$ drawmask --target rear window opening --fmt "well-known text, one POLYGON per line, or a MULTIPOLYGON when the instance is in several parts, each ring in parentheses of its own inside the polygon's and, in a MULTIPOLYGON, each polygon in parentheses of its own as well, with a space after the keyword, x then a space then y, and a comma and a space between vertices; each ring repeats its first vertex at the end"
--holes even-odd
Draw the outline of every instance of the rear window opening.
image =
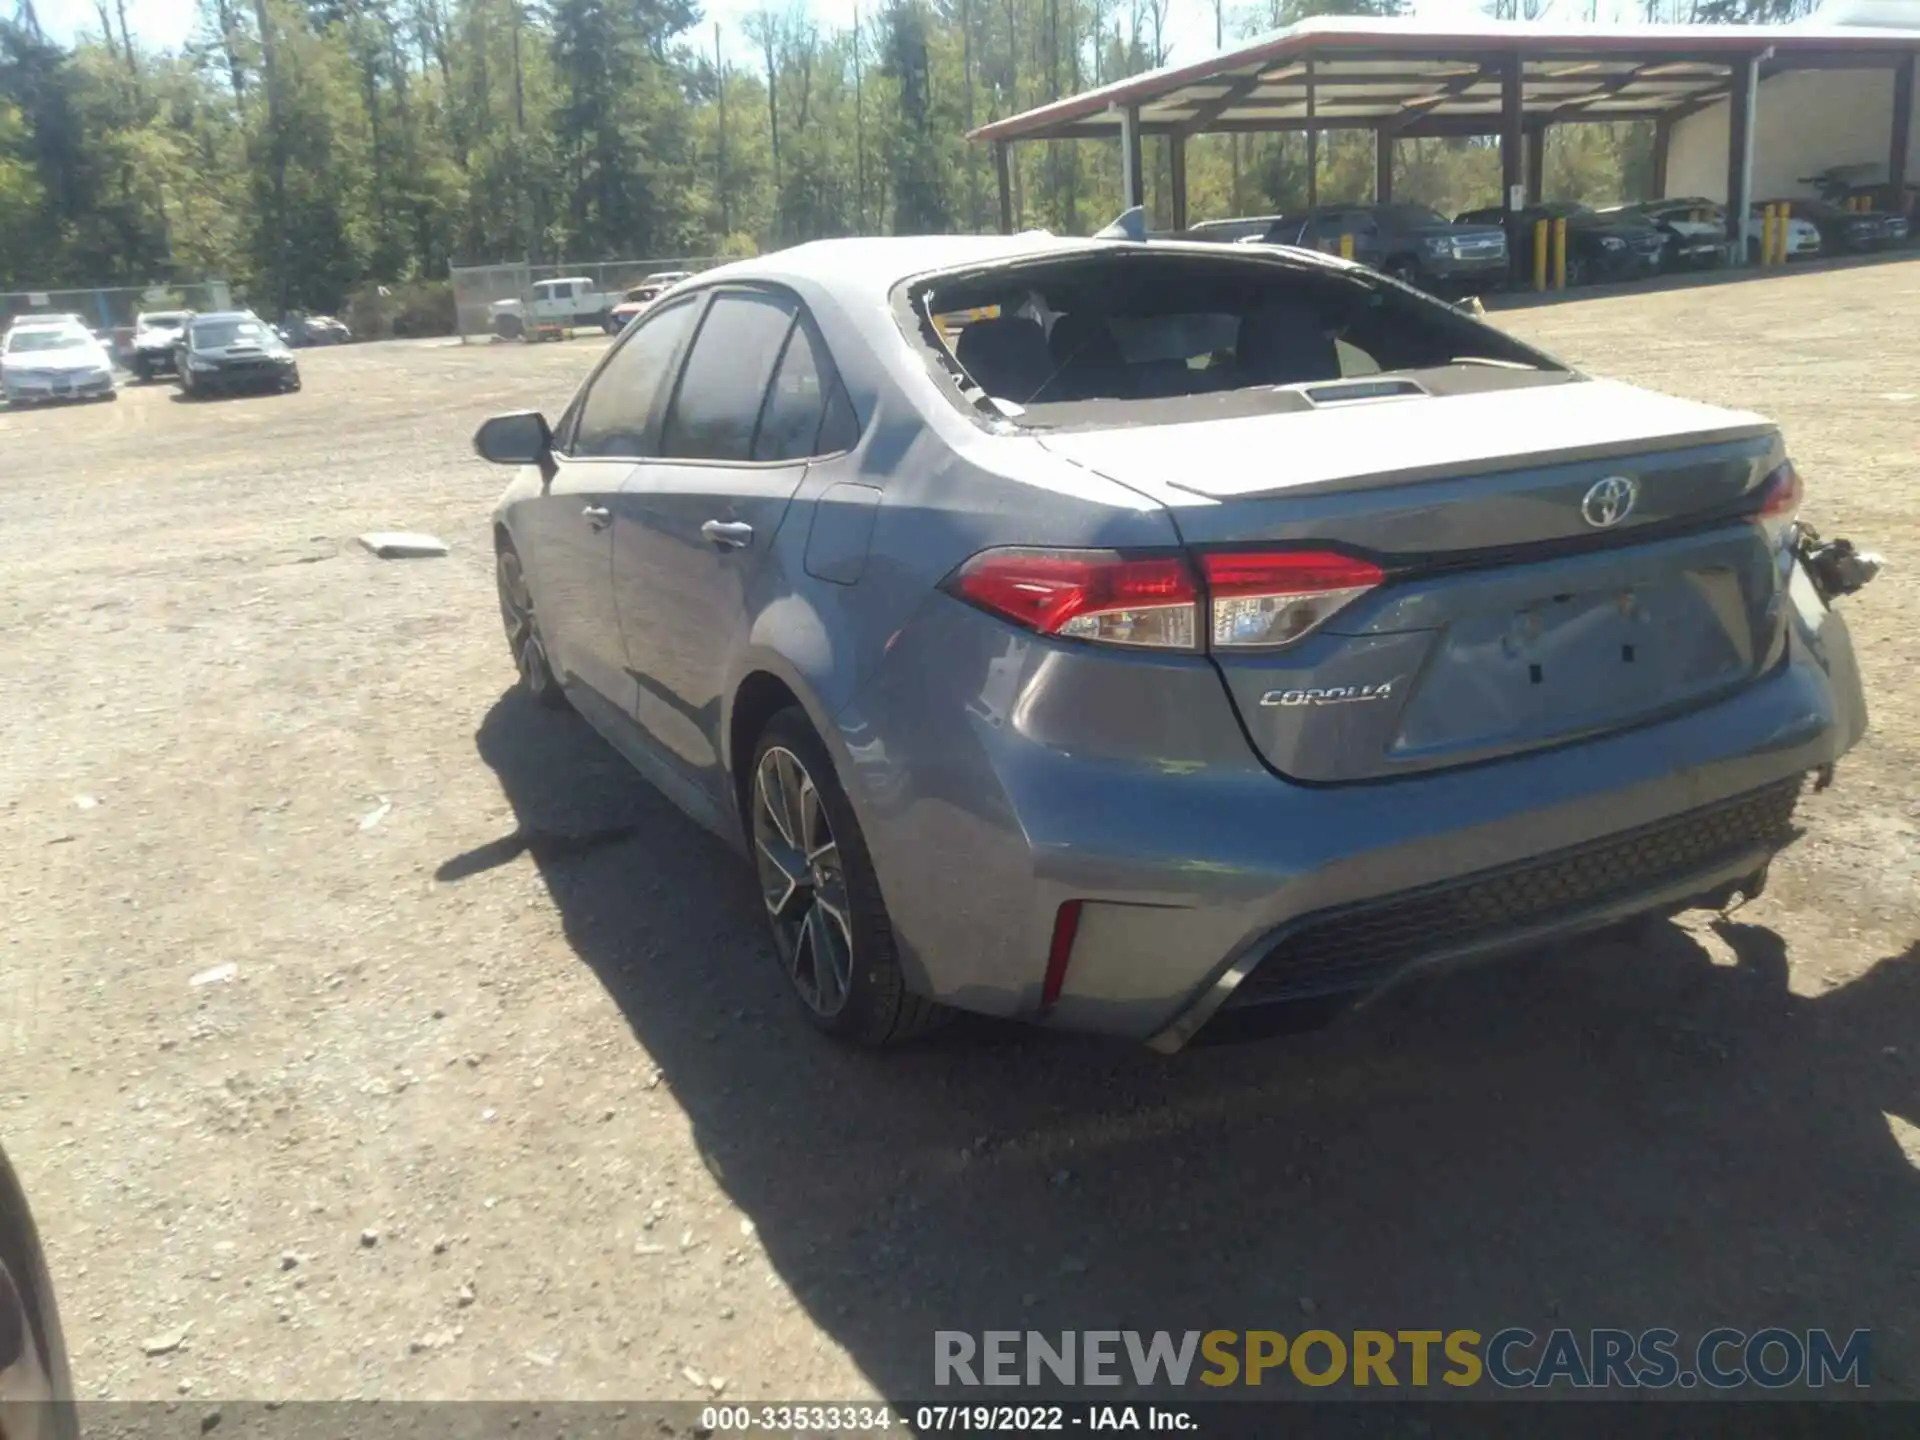
POLYGON ((1312 386, 1382 376, 1405 377, 1413 384, 1379 388, 1381 399, 1555 383, 1575 377, 1564 366, 1459 311, 1368 274, 1352 274, 1270 252, 1205 254, 1141 247, 1013 262, 910 282, 905 292, 911 332, 954 383, 956 400, 992 417, 1040 428, 1154 423, 1314 407, 1312 386))

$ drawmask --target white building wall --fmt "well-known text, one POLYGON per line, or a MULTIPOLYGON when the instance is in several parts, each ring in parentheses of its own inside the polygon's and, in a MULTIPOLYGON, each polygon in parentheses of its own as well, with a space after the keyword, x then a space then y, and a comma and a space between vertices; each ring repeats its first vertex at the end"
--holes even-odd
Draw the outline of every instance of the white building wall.
MULTIPOLYGON (((1752 198, 1814 196, 1814 189, 1800 179, 1839 165, 1870 164, 1878 168, 1865 179, 1884 180, 1891 132, 1894 73, 1890 70, 1813 70, 1784 72, 1762 81, 1756 101, 1752 198)), ((1674 126, 1668 160, 1667 197, 1702 197, 1721 202, 1727 200, 1729 103, 1723 102, 1674 126)), ((1916 104, 1910 144, 1909 183, 1920 181, 1920 104, 1916 104)))

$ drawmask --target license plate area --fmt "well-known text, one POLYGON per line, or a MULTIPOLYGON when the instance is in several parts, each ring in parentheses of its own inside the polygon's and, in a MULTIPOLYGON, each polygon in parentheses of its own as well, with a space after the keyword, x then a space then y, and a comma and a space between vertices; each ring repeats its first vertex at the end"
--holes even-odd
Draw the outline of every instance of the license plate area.
POLYGON ((1702 568, 1596 589, 1545 594, 1517 606, 1493 607, 1454 618, 1431 653, 1390 753, 1401 761, 1494 745, 1535 744, 1620 725, 1698 702, 1747 679, 1756 665, 1753 630, 1738 575, 1730 568, 1702 568))

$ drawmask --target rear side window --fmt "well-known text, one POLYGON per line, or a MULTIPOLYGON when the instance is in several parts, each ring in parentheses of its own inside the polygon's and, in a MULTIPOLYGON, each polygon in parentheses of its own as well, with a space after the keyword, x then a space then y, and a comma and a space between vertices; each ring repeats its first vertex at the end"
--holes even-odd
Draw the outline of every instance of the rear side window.
POLYGON ((671 365, 698 310, 691 298, 643 316, 591 384, 581 408, 570 453, 578 457, 643 457, 652 453, 648 426, 662 391, 671 378, 671 365))
POLYGON ((822 344, 805 321, 796 324, 767 393, 752 451, 754 461, 790 461, 847 450, 857 441, 858 425, 822 344))
POLYGON ((663 453, 669 457, 741 462, 752 459, 755 430, 770 383, 798 309, 788 297, 763 292, 727 291, 716 296, 694 342, 663 430, 663 453))

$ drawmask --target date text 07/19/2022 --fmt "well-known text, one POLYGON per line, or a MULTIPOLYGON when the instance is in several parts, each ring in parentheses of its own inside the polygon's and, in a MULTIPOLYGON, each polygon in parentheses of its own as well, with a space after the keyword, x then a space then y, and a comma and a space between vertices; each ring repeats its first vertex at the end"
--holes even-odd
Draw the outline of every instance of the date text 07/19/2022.
POLYGON ((714 1405, 700 1411, 700 1432, 714 1435, 783 1434, 817 1431, 841 1436, 886 1434, 897 1427, 909 1434, 1009 1434, 1134 1431, 1176 1434, 1201 1429, 1190 1410, 1155 1404, 1082 1404, 1072 1405, 1044 1404, 924 1404, 898 1410, 886 1405, 714 1405))

